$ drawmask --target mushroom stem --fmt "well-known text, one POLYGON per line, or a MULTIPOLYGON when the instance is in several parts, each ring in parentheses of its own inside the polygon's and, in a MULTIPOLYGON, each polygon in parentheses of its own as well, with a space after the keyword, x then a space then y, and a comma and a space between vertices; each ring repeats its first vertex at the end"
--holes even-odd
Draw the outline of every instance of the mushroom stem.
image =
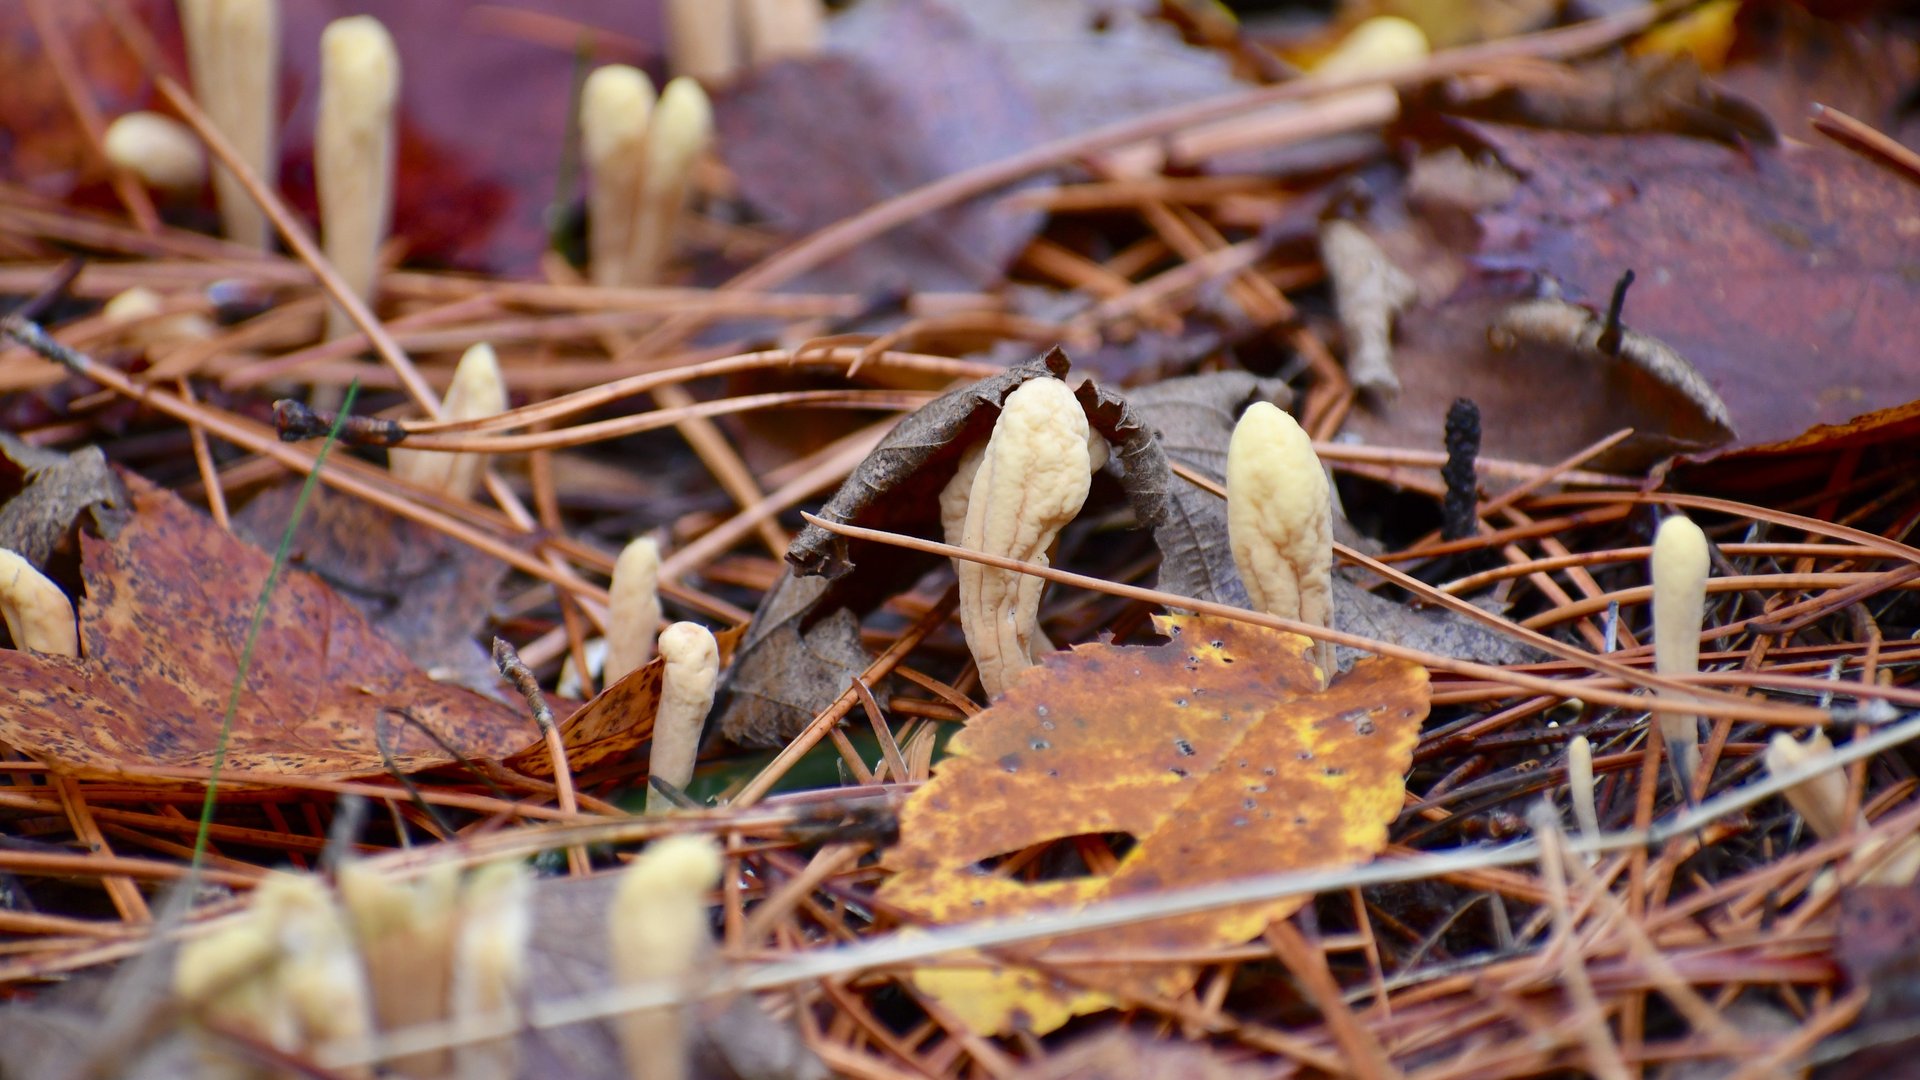
POLYGON ((1576 736, 1569 742, 1568 753, 1569 788, 1575 816, 1583 837, 1590 839, 1599 837, 1601 831, 1597 814, 1591 744, 1585 736, 1576 736))
MULTIPOLYGON (((1788 788, 1783 795, 1819 839, 1830 840, 1843 835, 1855 826, 1864 826, 1864 819, 1857 815, 1850 820, 1846 812, 1847 781, 1837 766, 1832 770, 1821 772, 1788 788)), ((1764 761, 1770 774, 1774 775, 1833 756, 1833 746, 1824 731, 1815 730, 1805 742, 1797 741, 1783 731, 1773 735, 1764 754, 1764 761)))
POLYGON ((669 66, 674 75, 713 81, 723 80, 731 76, 739 67, 739 32, 735 0, 665 0, 665 10, 669 66))
MULTIPOLYGON (((278 166, 273 135, 277 108, 280 0, 180 0, 179 9, 197 103, 266 186, 274 185, 278 166)), ((246 246, 263 250, 270 246, 272 236, 263 210, 254 203, 233 173, 221 166, 214 173, 215 193, 227 238, 246 246)))
MULTIPOLYGON (((1867 827, 1867 820, 1858 810, 1849 818, 1846 808, 1848 784, 1838 765, 1787 788, 1785 798, 1819 840, 1828 841, 1867 827)), ((1920 837, 1910 835, 1898 838, 1867 840, 1852 852, 1852 859, 1865 860, 1886 849, 1888 853, 1860 877, 1859 884, 1901 886, 1911 884, 1920 873, 1920 837)), ((1833 746, 1824 731, 1817 730, 1803 743, 1782 732, 1774 734, 1763 757, 1769 773, 1774 776, 1833 756, 1833 746)))
MULTIPOLYGON (((614 980, 621 986, 668 980, 685 985, 698 977, 713 948, 706 901, 724 866, 718 848, 706 836, 682 835, 656 840, 621 877, 608 918, 614 980)), ((629 1076, 637 1080, 680 1080, 689 1075, 687 1006, 667 1005, 630 1012, 615 1021, 629 1076)))
MULTIPOLYGON (((964 545, 978 551, 1045 565, 1047 548, 1083 505, 1092 484, 1087 418, 1067 384, 1055 378, 1037 378, 1023 384, 1007 395, 969 490, 963 531, 964 545)), ((957 567, 961 623, 984 689, 990 697, 1001 695, 1019 673, 1034 665, 1042 578, 969 562, 957 567)))
POLYGON ((657 282, 672 254, 680 220, 686 210, 693 167, 711 143, 713 119, 710 101, 698 82, 681 76, 666 84, 646 128, 642 177, 623 280, 627 284, 652 284, 657 282))
MULTIPOLYGON (((461 893, 459 923, 452 964, 451 1018, 456 1021, 477 1019, 517 1007, 526 977, 527 950, 532 928, 532 881, 524 866, 516 861, 485 865, 469 877, 461 893)), ((510 1029, 495 1038, 461 1045, 454 1050, 454 1075, 461 1080, 509 1080, 520 1075, 517 1039, 510 1029)))
POLYGON ((628 543, 616 560, 609 589, 610 597, 602 686, 609 686, 647 663, 653 653, 662 615, 658 594, 660 556, 658 542, 649 536, 628 543))
POLYGON ((750 62, 758 64, 788 56, 808 56, 818 51, 824 35, 826 12, 822 0, 742 0, 743 30, 750 62))
MULTIPOLYGON (((338 887, 367 970, 373 1008, 379 1030, 391 1032, 417 1024, 445 1020, 449 1014, 454 939, 457 918, 458 870, 452 862, 437 863, 424 875, 412 881, 399 881, 359 863, 347 862, 338 871, 338 887)), ((442 1076, 452 1060, 447 1050, 438 1049, 398 1058, 389 1064, 397 1073, 410 1076, 442 1076)))
MULTIPOLYGON (((1228 533, 1233 557, 1254 609, 1324 627, 1332 624, 1332 576, 1331 489, 1324 469, 1312 448, 1311 439, 1285 411, 1268 402, 1255 402, 1243 413, 1230 440, 1227 465, 1228 533)), ((1324 678, 1332 673, 1332 650, 1323 641, 1317 648, 1324 678)))
MULTIPOLYGON (((682 789, 690 782, 702 730, 714 699, 719 664, 717 644, 710 631, 696 623, 680 622, 669 626, 660 635, 659 650, 665 666, 653 733, 648 773, 682 789)), ((649 788, 646 810, 649 814, 664 812, 670 805, 658 790, 649 788)))
POLYGON ((583 149, 589 172, 589 271, 594 285, 609 286, 623 284, 642 184, 645 133, 656 100, 652 83, 642 71, 627 65, 609 65, 594 70, 583 83, 580 114, 583 149))
MULTIPOLYGON (((506 409, 507 398, 496 352, 484 341, 469 348, 457 365, 441 410, 445 420, 471 420, 494 416, 506 409)), ((471 498, 477 490, 490 456, 486 454, 396 449, 389 451, 390 470, 397 478, 459 498, 471 498)))
MULTIPOLYGON (((388 231, 394 170, 394 109, 398 91, 399 61, 393 42, 385 27, 372 16, 359 15, 333 20, 322 33, 318 119, 314 156, 316 187, 325 254, 347 285, 364 301, 372 298, 380 246, 388 231)), ((351 321, 337 305, 329 308, 327 334, 331 340, 353 332, 351 321)))
POLYGON ((189 197, 197 195, 205 185, 207 172, 205 156, 200 142, 190 129, 176 120, 156 112, 136 111, 119 116, 107 128, 103 137, 103 149, 110 162, 136 176, 145 186, 170 196, 189 197))
POLYGON ((18 553, 0 548, 0 611, 16 649, 69 657, 79 657, 78 637, 73 606, 63 590, 18 553))
POLYGON ((1392 363, 1392 324, 1397 314, 1417 297, 1416 287, 1369 235, 1354 223, 1338 219, 1326 222, 1321 228, 1320 241, 1324 264, 1335 288, 1339 318, 1346 341, 1348 376, 1358 389, 1387 398, 1399 393, 1400 383, 1392 363))
MULTIPOLYGON (((373 1031, 368 989, 362 962, 333 894, 322 880, 307 874, 276 873, 263 880, 243 912, 214 932, 184 943, 175 961, 173 987, 187 1009, 215 1027, 248 1035, 280 1051, 300 1056, 329 1043, 335 1047, 363 1046, 373 1031)), ((227 1037, 202 1042, 202 1075, 237 1078, 276 1075, 261 1071, 250 1055, 235 1054, 227 1037)), ((339 1071, 342 1077, 365 1080, 371 1073, 364 1068, 339 1071)))
MULTIPOLYGON (((1652 600, 1656 672, 1664 676, 1696 674, 1698 670, 1699 640, 1705 607, 1705 584, 1711 570, 1706 535, 1688 518, 1677 513, 1663 521, 1656 534, 1651 556, 1652 600)), ((1678 777, 1683 798, 1689 795, 1698 764, 1698 717, 1692 714, 1660 713, 1658 723, 1678 777)))

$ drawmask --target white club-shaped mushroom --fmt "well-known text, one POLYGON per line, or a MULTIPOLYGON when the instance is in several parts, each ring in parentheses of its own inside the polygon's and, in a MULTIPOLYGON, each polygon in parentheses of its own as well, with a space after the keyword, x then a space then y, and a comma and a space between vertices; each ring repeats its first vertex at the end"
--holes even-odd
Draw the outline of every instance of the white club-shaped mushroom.
MULTIPOLYGON (((274 874, 255 891, 256 915, 274 928, 282 956, 277 973, 278 988, 299 1024, 302 1045, 310 1049, 329 1044, 346 1048, 365 1044, 373 1032, 370 990, 363 962, 344 915, 325 881, 311 874, 274 874)), ((354 1080, 369 1080, 371 1071, 359 1069, 339 1073, 354 1080)))
MULTIPOLYGON (((650 776, 658 777, 678 788, 684 788, 691 779, 701 733, 715 696, 719 663, 717 644, 710 631, 696 623, 682 622, 670 625, 660 634, 659 649, 664 665, 660 699, 653 730, 649 764, 650 776)), ((657 789, 648 789, 647 812, 662 812, 670 805, 657 789)))
MULTIPOLYGON (((712 840, 704 836, 682 835, 656 840, 621 877, 608 918, 615 983, 622 986, 662 981, 684 985, 698 978, 713 949, 706 899, 720 877, 724 861, 712 840)), ((686 1006, 670 1005, 625 1013, 615 1021, 629 1076, 637 1080, 681 1080, 688 1075, 686 1006)))
MULTIPOLYGON (((441 409, 445 420, 473 420, 494 416, 506 409, 507 396, 496 353, 488 343, 479 343, 469 348, 458 362, 441 409)), ((469 498, 476 492, 490 456, 486 454, 395 449, 389 452, 390 470, 397 478, 459 498, 469 498)))
POLYGON ((693 169, 712 141, 713 123, 711 103, 698 81, 683 76, 670 81, 662 91, 647 125, 639 200, 634 218, 623 282, 636 285, 655 284, 672 256, 680 220, 686 210, 693 169))
MULTIPOLYGON (((1306 432, 1283 410, 1267 402, 1256 402, 1243 413, 1230 440, 1227 467, 1229 545, 1254 609, 1322 627, 1331 626, 1332 606, 1331 492, 1327 477, 1306 432)), ((1330 649, 1320 647, 1322 672, 1330 672, 1330 649)))
POLYGON ((655 103, 655 90, 645 73, 628 65, 607 65, 592 71, 582 86, 580 117, 583 150, 589 173, 589 270, 593 283, 606 286, 623 284, 641 195, 645 135, 655 103))
MULTIPOLYGON (((374 1013, 379 1030, 389 1032, 415 1025, 445 1020, 449 1013, 459 882, 458 868, 451 862, 438 863, 414 880, 400 880, 381 870, 350 861, 341 865, 337 878, 341 898, 367 971, 374 1013)), ((446 1049, 434 1049, 394 1060, 389 1065, 403 1076, 440 1076, 448 1069, 452 1057, 446 1049)))
POLYGON ((137 111, 118 116, 107 128, 103 137, 103 148, 109 161, 135 175, 145 186, 170 195, 184 196, 198 193, 205 185, 207 174, 205 155, 198 139, 189 128, 174 119, 155 112, 137 111))
POLYGON ((628 543, 616 560, 609 589, 610 595, 602 685, 611 685, 648 662, 653 653, 662 615, 658 594, 659 545, 652 537, 643 537, 628 543))
MULTIPOLYGON (((1819 840, 1829 841, 1869 826, 1864 816, 1856 810, 1850 818, 1846 810, 1848 783, 1838 764, 1818 773, 1789 787, 1783 795, 1819 840)), ((1909 886, 1920 873, 1920 836, 1909 834, 1899 837, 1865 840, 1852 851, 1852 859, 1873 862, 1873 866, 1858 878, 1859 885, 1909 886)), ((1834 748, 1824 731, 1816 730, 1802 743, 1783 731, 1773 735, 1763 758, 1769 774, 1776 775, 1834 758, 1834 748)))
MULTIPOLYGON (((1864 827, 1865 821, 1857 817, 1850 824, 1846 811, 1847 781, 1837 764, 1833 769, 1818 773, 1788 788, 1783 795, 1815 835, 1822 840, 1830 840, 1845 834, 1854 822, 1864 827)), ((1772 776, 1833 757, 1833 747, 1825 732, 1817 730, 1803 743, 1783 731, 1773 735, 1764 754, 1764 763, 1772 776)))
POLYGON ((0 610, 15 648, 68 657, 78 657, 79 653, 75 613, 71 602, 62 589, 16 552, 0 548, 0 610))
POLYGON ((787 56, 807 56, 819 51, 824 34, 826 11, 822 0, 742 0, 743 29, 749 58, 756 65, 787 56))
POLYGON ((1595 797, 1595 788, 1591 742, 1583 735, 1574 737, 1569 743, 1568 752, 1569 787, 1575 816, 1584 838, 1593 839, 1599 836, 1600 828, 1595 797))
MULTIPOLYGON (((527 966, 527 951, 532 929, 532 879, 525 866, 517 862, 499 862, 482 867, 467 878, 459 899, 459 924, 454 948, 451 999, 451 1019, 476 1021, 519 1007, 527 966)), ((509 1080, 520 1075, 517 1036, 510 1030, 496 1038, 463 1044, 454 1049, 454 1075, 461 1080, 509 1080)))
POLYGON ((729 78, 739 66, 740 44, 737 4, 734 0, 664 0, 669 65, 673 75, 715 81, 729 78))
MULTIPOLYGON (((215 126, 233 144, 242 160, 269 188, 275 184, 277 169, 274 129, 277 108, 280 0, 179 0, 179 10, 196 100, 215 126)), ((265 215, 231 172, 221 166, 214 174, 215 193, 227 237, 249 247, 266 249, 272 239, 265 215)))
MULTIPOLYGON (((1651 556, 1652 598, 1656 670, 1659 675, 1693 675, 1698 672, 1699 642, 1705 606, 1705 586, 1710 570, 1708 543, 1704 533, 1688 518, 1677 513, 1663 521, 1656 534, 1651 556)), ((1694 714, 1660 713, 1658 721, 1664 741, 1680 775, 1689 786, 1698 764, 1698 720, 1694 714)))
MULTIPOLYGON (((394 113, 399 87, 399 59, 391 37, 379 20, 361 14, 335 20, 322 32, 318 121, 314 154, 319 215, 325 253, 348 286, 363 300, 371 300, 380 246, 388 231, 394 175, 394 113)), ((329 310, 328 338, 342 337, 353 329, 343 310, 335 307, 329 310)))
MULTIPOLYGON (((1048 547, 1082 507, 1090 489, 1089 427, 1083 410, 1064 382, 1045 376, 1026 382, 1007 395, 976 472, 968 498, 962 546, 986 553, 1046 566, 1048 547)), ((1044 579, 966 561, 957 567, 961 624, 988 696, 1001 694, 1021 671, 1033 666, 1038 607, 1044 579)))

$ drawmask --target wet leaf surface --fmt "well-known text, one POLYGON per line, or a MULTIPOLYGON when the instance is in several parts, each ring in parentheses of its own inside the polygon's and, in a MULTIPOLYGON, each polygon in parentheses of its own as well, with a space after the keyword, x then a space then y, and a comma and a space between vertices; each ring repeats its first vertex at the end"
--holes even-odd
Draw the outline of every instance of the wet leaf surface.
MULTIPOLYGON (((911 797, 901 816, 901 843, 885 855, 895 874, 881 887, 881 898, 935 925, 1076 908, 1091 902, 1284 870, 1354 865, 1373 857, 1402 803, 1405 771, 1428 705, 1427 675, 1417 664, 1366 659, 1323 691, 1309 639, 1224 620, 1170 616, 1156 621, 1172 640, 1153 647, 1075 646, 1020 678, 999 703, 972 718, 929 783, 911 797), (980 863, 1059 838, 1118 832, 1138 841, 1111 872, 1035 882, 980 870, 980 863)), ((1180 994, 1191 988, 1196 968, 1172 966, 1075 969, 1086 985, 1073 989, 1029 969, 924 969, 914 980, 980 1031, 1053 1031, 1071 1015, 1111 1005, 1110 993, 1180 994)), ((1294 898, 1202 916, 1161 920, 1050 943, 1053 954, 1214 947, 1246 941, 1302 904, 1294 898)))

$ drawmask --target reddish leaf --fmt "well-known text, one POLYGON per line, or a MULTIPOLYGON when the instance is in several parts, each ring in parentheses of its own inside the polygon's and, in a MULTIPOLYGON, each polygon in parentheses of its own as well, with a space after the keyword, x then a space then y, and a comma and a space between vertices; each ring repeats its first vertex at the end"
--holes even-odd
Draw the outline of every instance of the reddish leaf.
MULTIPOLYGON (((169 493, 134 483, 133 516, 112 542, 82 536, 86 598, 79 604, 83 659, 0 651, 0 738, 65 772, 86 776, 137 776, 147 767, 209 768, 254 607, 272 561, 266 553, 222 531, 169 493)), ((462 688, 435 682, 417 669, 352 606, 311 574, 289 569, 274 592, 234 720, 228 763, 233 769, 343 778, 385 772, 376 730, 383 726, 396 766, 409 772, 447 763, 450 757, 420 729, 429 729, 464 756, 504 758, 539 742, 524 712, 462 688)), ((631 725, 651 718, 627 716, 631 725)))
MULTIPOLYGON (((1666 439, 1664 451, 1712 445, 1712 430, 1688 401, 1623 365, 1489 348, 1486 329, 1508 302, 1557 286, 1567 299, 1604 311, 1615 282, 1629 268, 1638 274, 1623 311, 1627 327, 1665 343, 1692 365, 1724 401, 1741 444, 1768 443, 1920 397, 1920 330, 1907 315, 1920 300, 1920 281, 1906 272, 1893 233, 1920 221, 1920 188, 1854 156, 1832 148, 1744 148, 1670 135, 1585 135, 1461 121, 1459 125, 1513 175, 1506 193, 1491 188, 1477 209, 1421 204, 1416 223, 1382 238, 1387 250, 1423 283, 1421 305, 1400 317, 1394 355, 1407 389, 1396 403, 1358 412, 1349 426, 1371 442, 1437 448, 1445 407, 1456 396, 1474 397, 1483 412, 1489 454, 1551 462, 1622 426, 1666 439)), ((1643 464, 1664 449, 1653 442, 1625 464, 1643 464)))

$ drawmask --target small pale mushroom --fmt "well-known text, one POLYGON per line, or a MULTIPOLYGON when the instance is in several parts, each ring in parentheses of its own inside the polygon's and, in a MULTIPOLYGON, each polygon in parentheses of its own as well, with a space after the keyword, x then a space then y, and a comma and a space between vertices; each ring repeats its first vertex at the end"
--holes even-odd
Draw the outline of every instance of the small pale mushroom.
MULTIPOLYGON (((503 412, 507 405, 506 391, 495 350, 485 342, 470 347, 458 362, 442 406, 444 420, 479 420, 503 412)), ((390 472, 402 480, 458 498, 471 498, 478 489, 490 455, 483 454, 395 449, 389 452, 390 472)))
POLYGON ((62 589, 16 552, 0 547, 0 610, 15 648, 68 657, 79 657, 78 636, 73 605, 62 589))
POLYGON ((1415 285, 1368 234, 1352 222, 1336 219, 1323 223, 1320 233, 1321 256, 1334 286, 1340 323, 1345 337, 1348 375, 1358 389, 1387 398, 1399 393, 1401 385, 1392 362, 1392 325, 1397 314, 1418 296, 1415 285))
POLYGON ((646 664, 652 655, 662 616, 658 593, 660 557, 658 542, 649 536, 629 542, 616 559, 609 590, 610 595, 602 685, 611 685, 646 664))
POLYGON ((1418 25, 1399 16, 1384 15, 1365 19, 1346 34, 1335 48, 1311 68, 1313 75, 1327 77, 1355 76, 1391 70, 1425 59, 1431 52, 1430 42, 1418 25))
MULTIPOLYGON (((1818 773, 1789 787, 1783 795, 1819 840, 1826 841, 1869 827, 1864 815, 1857 811, 1849 818, 1846 810, 1848 785, 1839 765, 1818 773)), ((1908 835, 1901 838, 1865 841, 1852 853, 1855 860, 1875 859, 1874 865, 1859 877, 1859 885, 1909 886, 1920 873, 1920 836, 1908 835)), ((1764 754, 1766 769, 1773 776, 1834 757, 1833 746, 1824 731, 1816 730, 1802 743, 1783 731, 1773 735, 1764 754)))
POLYGON ((789 56, 808 56, 818 51, 824 36, 826 10, 822 0, 742 0, 741 14, 748 57, 752 63, 758 64, 789 56))
POLYGON ((238 1051, 226 1032, 244 1036, 260 1044, 290 1054, 301 1050, 300 1022, 288 998, 279 989, 280 939, 275 928, 252 907, 208 932, 182 941, 173 965, 172 992, 184 1014, 200 1022, 195 1027, 200 1075, 226 1080, 258 1077, 253 1061, 238 1051), (215 1036, 204 1029, 218 1028, 224 1034, 215 1036))
POLYGON ((218 331, 210 319, 196 311, 178 311, 173 314, 163 314, 168 304, 156 292, 143 286, 136 286, 110 297, 100 312, 109 324, 138 323, 124 331, 122 339, 128 346, 152 350, 168 350, 212 338, 218 331))
MULTIPOLYGON (((456 1021, 477 1021, 518 1008, 527 973, 527 952, 532 930, 532 877, 520 862, 494 862, 468 876, 459 899, 459 926, 454 946, 450 1017, 456 1021)), ((510 1029, 495 1038, 459 1045, 454 1052, 454 1075, 461 1080, 511 1080, 521 1074, 517 1039, 510 1029)))
POLYGON ((191 196, 202 190, 207 178, 206 160, 200 141, 190 128, 170 117, 150 111, 136 111, 120 115, 108 125, 103 137, 103 148, 109 161, 133 174, 146 186, 169 196, 191 196))
MULTIPOLYGON (((378 1029, 387 1033, 418 1024, 445 1020, 449 1014, 459 881, 458 868, 451 862, 439 862, 415 879, 404 881, 361 863, 347 862, 340 867, 337 877, 340 894, 365 965, 378 1029)), ((452 1055, 443 1048, 400 1057, 389 1064, 398 1074, 413 1076, 441 1076, 448 1070, 452 1055)))
POLYGON ((669 66, 673 75, 713 81, 725 80, 738 69, 740 62, 740 40, 736 0, 665 0, 664 8, 669 66))
POLYGON ((645 134, 655 103, 655 89, 645 73, 629 65, 608 65, 595 69, 582 84, 580 111, 582 145, 589 176, 588 228, 589 270, 592 282, 603 287, 624 283, 642 185, 645 134))
POLYGON ((712 143, 713 117, 710 99, 697 81, 682 76, 667 83, 647 124, 639 201, 634 217, 624 280, 626 284, 655 284, 672 255, 681 217, 685 214, 694 166, 712 143))
MULTIPOLYGON (((699 978, 714 949, 708 914, 708 896, 718 882, 724 865, 718 847, 706 836, 680 835, 656 840, 621 876, 608 917, 612 967, 617 986, 662 982, 684 986, 699 978)), ((684 1080, 688 1075, 689 1010, 683 1005, 667 1005, 628 1012, 615 1020, 628 1075, 635 1080, 684 1080)))
MULTIPOLYGON (((259 915, 275 928, 282 956, 277 972, 279 989, 298 1023, 303 1047, 310 1049, 330 1044, 338 1048, 363 1046, 373 1033, 370 990, 363 961, 334 893, 322 879, 309 874, 274 874, 257 889, 253 902, 259 915)), ((368 1069, 338 1070, 337 1075, 364 1080, 372 1075, 368 1069)))
MULTIPOLYGON (((179 10, 196 100, 215 126, 237 150, 240 158, 269 188, 275 184, 278 163, 274 135, 278 96, 280 0, 179 0, 179 10)), ((213 173, 216 198, 227 238, 249 247, 266 249, 273 238, 263 211, 224 165, 213 173)))
MULTIPOLYGON (((325 254, 348 286, 364 301, 372 298, 379 252, 389 227, 394 170, 394 113, 399 87, 399 59, 390 34, 376 18, 360 14, 335 20, 322 32, 318 116, 314 156, 316 190, 325 254)), ((342 309, 335 306, 329 309, 327 337, 338 339, 354 329, 342 309)))
MULTIPOLYGON (((1243 413, 1230 440, 1227 465, 1229 546, 1254 609, 1318 626, 1331 626, 1332 612, 1331 485, 1306 433, 1285 411, 1267 402, 1255 402, 1243 413)), ((1331 650, 1322 642, 1318 658, 1324 674, 1331 674, 1331 650)))
MULTIPOLYGON (((226 1032, 241 1033, 283 1052, 299 1056, 327 1044, 336 1049, 362 1047, 373 1032, 368 988, 360 956, 332 892, 321 879, 308 874, 276 873, 261 881, 246 909, 210 933, 184 941, 174 963, 173 990, 188 1014, 226 1032)), ((266 1075, 224 1035, 201 1039, 202 1075, 238 1078, 266 1075)), ((366 1069, 338 1070, 340 1076, 361 1080, 371 1075, 366 1069)))
MULTIPOLYGON (((653 729, 649 765, 649 774, 682 789, 690 782, 702 730, 715 698, 719 664, 717 644, 711 632, 697 623, 681 622, 668 626, 659 637, 659 652, 665 663, 660 698, 653 729)), ((648 788, 647 813, 661 813, 671 805, 657 789, 648 788)))
MULTIPOLYGON (((1064 381, 1040 377, 1024 383, 1007 396, 978 466, 968 497, 962 546, 989 554, 1046 565, 1048 547, 1083 506, 1091 485, 1090 431, 1085 414, 1064 381)), ((960 620, 984 688, 990 697, 1001 694, 1019 673, 1034 665, 1039 601, 1044 579, 966 561, 957 567, 960 620)))
POLYGON ((1569 740, 1568 753, 1569 788, 1576 820, 1584 838, 1590 839, 1597 838, 1601 833, 1596 805, 1592 752, 1589 740, 1583 735, 1569 740))
MULTIPOLYGON (((1684 515, 1674 514, 1663 521, 1657 531, 1651 554, 1652 600, 1656 673, 1664 676, 1696 674, 1698 670, 1699 642, 1705 607, 1705 586, 1710 570, 1708 542, 1700 528, 1684 515)), ((1657 720, 1684 794, 1689 791, 1698 765, 1698 717, 1692 714, 1660 713, 1657 720)))

